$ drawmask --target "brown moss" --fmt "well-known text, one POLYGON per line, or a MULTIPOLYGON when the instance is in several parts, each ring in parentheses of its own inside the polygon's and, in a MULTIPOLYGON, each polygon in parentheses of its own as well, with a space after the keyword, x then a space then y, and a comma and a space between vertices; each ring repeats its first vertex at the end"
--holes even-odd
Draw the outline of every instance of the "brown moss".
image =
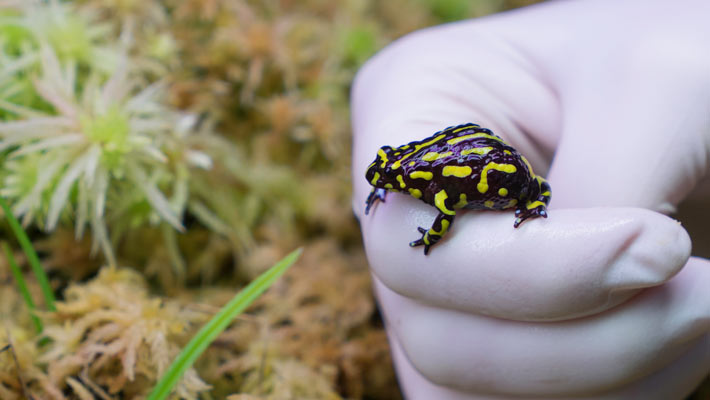
MULTIPOLYGON (((64 389, 71 388, 77 397, 81 397, 84 390, 89 390, 90 382, 110 395, 119 394, 128 398, 147 393, 194 332, 197 325, 206 321, 206 314, 195 312, 175 301, 161 299, 149 295, 144 280, 137 272, 127 269, 103 268, 96 278, 85 284, 72 285, 64 293, 65 301, 57 302, 57 312, 44 314, 45 329, 43 336, 51 341, 43 349, 39 361, 48 365, 47 369, 50 383, 64 389)), ((183 379, 176 389, 179 395, 186 398, 194 398, 209 388, 192 369, 183 379)))
MULTIPOLYGON (((321 394, 305 398, 326 398, 338 393, 352 399, 365 393, 363 381, 367 382, 367 393, 391 396, 396 388, 384 334, 371 334, 372 322, 375 310, 364 259, 359 252, 344 256, 334 240, 321 240, 307 246, 302 259, 296 264, 268 291, 253 306, 246 315, 235 323, 222 335, 200 363, 200 370, 205 371, 205 378, 215 386, 213 393, 218 396, 238 392, 277 398, 291 385, 295 385, 298 379, 291 381, 291 374, 319 382, 307 386, 321 394)), ((230 295, 229 291, 209 291, 203 293, 205 302, 222 303, 230 295)), ((272 254, 265 254, 266 259, 271 259, 272 254)))

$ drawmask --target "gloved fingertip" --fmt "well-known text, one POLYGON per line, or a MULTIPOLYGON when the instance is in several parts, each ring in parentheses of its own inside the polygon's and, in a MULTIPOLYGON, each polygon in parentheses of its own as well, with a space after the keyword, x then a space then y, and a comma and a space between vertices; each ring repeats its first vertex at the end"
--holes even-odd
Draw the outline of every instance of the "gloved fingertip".
POLYGON ((686 263, 691 254, 691 241, 687 232, 678 221, 655 212, 644 210, 638 210, 639 216, 622 229, 627 229, 625 242, 620 243, 617 256, 611 261, 605 277, 605 285, 613 291, 633 290, 662 284, 678 273, 686 263))

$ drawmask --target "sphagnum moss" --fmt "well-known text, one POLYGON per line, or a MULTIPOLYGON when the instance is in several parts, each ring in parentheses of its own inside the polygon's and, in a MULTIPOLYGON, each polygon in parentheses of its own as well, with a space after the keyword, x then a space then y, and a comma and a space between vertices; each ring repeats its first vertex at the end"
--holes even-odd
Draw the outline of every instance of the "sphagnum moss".
MULTIPOLYGON (((96 385, 105 393, 122 393, 125 398, 146 394, 199 325, 207 319, 207 314, 195 311, 175 300, 161 299, 150 295, 144 280, 137 272, 128 269, 104 268, 96 278, 87 283, 71 285, 64 294, 65 299, 57 304, 57 312, 45 315, 45 336, 51 340, 38 360, 48 365, 48 377, 56 387, 65 389, 69 379, 78 376, 82 386, 96 385)), ((199 393, 206 391, 210 387, 200 379, 195 370, 191 368, 177 387, 177 393, 183 398, 198 398, 199 393)))
POLYGON ((60 222, 73 220, 76 236, 81 237, 87 224, 91 226, 96 250, 100 248, 110 263, 116 263, 106 218, 137 220, 130 215, 121 215, 118 209, 129 213, 136 208, 125 202, 146 203, 152 211, 142 223, 168 223, 178 230, 183 228, 180 220, 187 203, 186 188, 190 173, 181 172, 191 167, 206 168, 211 166, 211 157, 184 144, 191 128, 183 125, 188 118, 164 104, 165 83, 146 84, 144 72, 130 67, 137 58, 127 56, 132 44, 130 32, 119 37, 110 35, 111 24, 97 21, 94 11, 52 1, 47 4, 28 2, 11 9, 0 17, 0 31, 20 31, 8 39, 0 40, 0 60, 7 61, 8 67, 0 76, 0 105, 5 121, 0 123, 0 149, 6 158, 5 167, 0 169, 3 186, 0 193, 12 203, 13 212, 21 217, 24 225, 34 224, 48 231, 53 231, 60 222), (115 196, 113 192, 127 189, 142 196, 115 196), (29 93, 20 96, 18 89, 29 93))
POLYGON ((162 144, 176 139, 173 131, 178 121, 178 115, 160 104, 161 85, 152 85, 138 91, 123 61, 106 82, 100 85, 96 77, 89 77, 81 91, 77 91, 76 66, 62 64, 51 47, 43 46, 40 51, 41 57, 42 75, 35 80, 35 87, 39 96, 54 107, 55 113, 39 113, 20 115, 21 119, 0 123, 0 149, 9 150, 8 157, 14 168, 6 171, 1 194, 14 200, 13 213, 23 216, 25 225, 37 220, 49 231, 54 230, 63 214, 73 205, 76 233, 80 237, 86 223, 90 224, 95 241, 112 264, 115 260, 107 226, 104 219, 107 196, 116 181, 127 181, 140 193, 158 216, 177 229, 182 230, 180 219, 181 209, 173 207, 154 181, 156 171, 166 169, 167 158, 161 151, 162 144), (25 163, 29 171, 20 168, 25 157, 34 157, 37 163, 25 163), (46 164, 41 170, 33 167, 38 164, 46 164), (27 179, 34 174, 34 179, 27 179))

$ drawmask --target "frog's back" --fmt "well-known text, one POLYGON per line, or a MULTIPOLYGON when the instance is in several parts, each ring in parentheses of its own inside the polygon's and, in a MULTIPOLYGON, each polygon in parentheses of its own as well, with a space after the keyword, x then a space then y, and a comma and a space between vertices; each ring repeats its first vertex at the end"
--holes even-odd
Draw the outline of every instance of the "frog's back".
POLYGON ((531 177, 531 170, 522 156, 502 139, 489 130, 473 124, 466 124, 445 129, 422 141, 412 142, 397 149, 394 154, 400 153, 394 165, 402 168, 402 188, 408 188, 410 193, 429 204, 435 205, 436 195, 442 191, 449 196, 457 199, 457 208, 484 209, 506 209, 514 206, 526 195, 531 177))
POLYGON ((536 176, 525 157, 492 132, 475 124, 466 124, 447 128, 421 141, 415 141, 395 148, 384 146, 380 148, 374 161, 367 167, 366 178, 373 188, 366 201, 365 214, 378 201, 384 201, 387 191, 404 192, 435 207, 440 212, 429 229, 417 228, 422 235, 420 239, 410 242, 410 246, 424 246, 424 254, 444 236, 453 222, 459 208, 499 210, 515 209, 515 228, 528 218, 547 217, 546 209, 550 199, 550 186, 542 177, 536 176))

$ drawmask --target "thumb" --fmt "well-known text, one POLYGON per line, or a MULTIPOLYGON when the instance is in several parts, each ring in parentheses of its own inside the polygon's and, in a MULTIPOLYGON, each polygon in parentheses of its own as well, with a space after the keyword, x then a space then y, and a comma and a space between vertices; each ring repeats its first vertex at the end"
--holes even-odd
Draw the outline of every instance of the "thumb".
POLYGON ((549 176, 554 188, 554 207, 625 206, 641 207, 668 213, 685 197, 704 173, 707 161, 707 137, 710 115, 707 111, 710 106, 707 96, 698 94, 695 84, 661 69, 629 77, 629 72, 640 69, 642 65, 658 65, 641 54, 606 72, 591 73, 564 89, 566 97, 563 133, 549 176), (668 119, 653 118, 668 114, 668 119))
POLYGON ((599 48, 599 44, 581 44, 585 48, 575 57, 559 61, 557 68, 575 72, 557 75, 556 89, 562 102, 562 136, 548 177, 553 185, 553 207, 627 206, 642 207, 666 213, 674 211, 675 207, 690 191, 704 174, 707 167, 710 124, 710 74, 710 56, 706 50, 706 42, 676 26, 663 28, 632 27, 633 32, 619 37, 613 48, 599 48))

